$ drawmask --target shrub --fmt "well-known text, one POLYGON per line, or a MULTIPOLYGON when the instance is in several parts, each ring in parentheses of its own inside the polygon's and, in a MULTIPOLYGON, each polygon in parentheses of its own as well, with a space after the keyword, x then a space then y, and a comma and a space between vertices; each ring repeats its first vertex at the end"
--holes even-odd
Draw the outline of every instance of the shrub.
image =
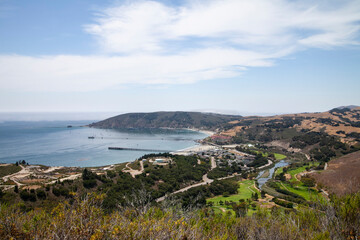
POLYGON ((46 199, 46 195, 45 191, 41 190, 37 190, 36 194, 38 198, 43 200, 46 199))
POLYGON ((315 180, 313 178, 307 177, 303 177, 302 176, 301 181, 304 185, 304 186, 309 187, 314 187, 315 185, 315 180))
POLYGON ((86 188, 92 188, 96 186, 97 184, 95 179, 87 179, 89 180, 84 180, 83 182, 83 186, 86 188))
POLYGON ((293 208, 293 203, 281 200, 279 199, 275 198, 274 197, 273 202, 281 206, 288 208, 293 208))
POLYGON ((35 193, 29 193, 28 191, 24 190, 20 192, 20 196, 22 200, 27 201, 31 201, 35 202, 36 201, 36 197, 35 193))

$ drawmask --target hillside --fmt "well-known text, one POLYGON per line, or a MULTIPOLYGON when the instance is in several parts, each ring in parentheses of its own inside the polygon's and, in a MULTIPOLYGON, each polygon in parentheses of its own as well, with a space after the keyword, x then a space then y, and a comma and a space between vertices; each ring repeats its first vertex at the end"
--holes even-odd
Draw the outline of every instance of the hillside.
POLYGON ((103 128, 163 128, 192 128, 212 130, 216 129, 230 121, 237 120, 241 119, 241 116, 227 115, 215 114, 211 113, 191 112, 154 112, 152 113, 130 113, 124 114, 109 118, 105 120, 95 123, 89 125, 90 127, 103 128))
POLYGON ((342 195, 350 193, 358 192, 360 189, 360 151, 355 152, 330 161, 328 165, 327 169, 319 173, 312 174, 316 181, 326 187, 330 193, 334 193, 338 195, 342 195))
POLYGON ((233 137, 240 137, 245 139, 258 141, 262 142, 281 141, 292 144, 292 138, 310 132, 322 133, 339 138, 343 142, 352 145, 357 144, 360 140, 360 107, 353 106, 350 108, 342 107, 336 108, 326 112, 314 113, 308 113, 290 114, 267 117, 245 117, 238 121, 234 121, 224 126, 224 130, 221 134, 233 137))

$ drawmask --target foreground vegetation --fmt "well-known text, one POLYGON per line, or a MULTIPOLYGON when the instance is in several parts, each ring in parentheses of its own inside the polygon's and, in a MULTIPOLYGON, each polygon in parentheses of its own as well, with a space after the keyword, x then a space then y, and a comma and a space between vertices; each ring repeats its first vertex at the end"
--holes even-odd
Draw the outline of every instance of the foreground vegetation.
POLYGON ((7 239, 282 239, 286 240, 293 239, 360 239, 360 194, 348 195, 342 198, 332 197, 330 202, 318 202, 313 205, 314 210, 307 208, 300 208, 296 210, 286 210, 274 207, 271 212, 259 210, 250 217, 248 216, 237 217, 224 214, 216 214, 209 208, 181 208, 175 201, 164 202, 160 205, 151 205, 147 200, 145 191, 137 191, 125 207, 120 207, 115 211, 108 213, 102 208, 103 195, 89 194, 81 198, 76 196, 72 204, 66 201, 49 210, 37 209, 27 212, 21 211, 17 205, 8 206, 0 205, 0 239, 7 239))

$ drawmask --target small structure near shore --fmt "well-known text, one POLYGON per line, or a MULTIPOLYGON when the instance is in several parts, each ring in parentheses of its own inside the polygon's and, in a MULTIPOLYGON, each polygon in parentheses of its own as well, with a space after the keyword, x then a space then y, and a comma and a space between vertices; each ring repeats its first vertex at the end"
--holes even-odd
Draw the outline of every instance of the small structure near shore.
POLYGON ((167 165, 172 162, 172 159, 170 158, 155 158, 157 159, 152 159, 148 161, 150 162, 154 165, 167 165))

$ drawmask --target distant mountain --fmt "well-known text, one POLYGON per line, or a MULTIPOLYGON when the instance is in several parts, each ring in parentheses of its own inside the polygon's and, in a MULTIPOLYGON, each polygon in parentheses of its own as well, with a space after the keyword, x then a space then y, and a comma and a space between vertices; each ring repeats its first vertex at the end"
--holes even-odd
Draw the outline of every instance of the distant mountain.
POLYGON ((353 105, 350 105, 346 106, 341 106, 333 109, 340 109, 341 110, 346 109, 350 109, 350 110, 354 109, 359 108, 359 106, 353 105))
POLYGON ((193 112, 185 112, 177 111, 175 112, 163 112, 141 113, 130 113, 124 114, 109 118, 105 120, 91 124, 88 126, 99 128, 110 128, 114 129, 127 128, 195 128, 200 129, 213 130, 231 121, 238 120, 242 118, 241 116, 233 115, 227 115, 211 113, 193 112))

